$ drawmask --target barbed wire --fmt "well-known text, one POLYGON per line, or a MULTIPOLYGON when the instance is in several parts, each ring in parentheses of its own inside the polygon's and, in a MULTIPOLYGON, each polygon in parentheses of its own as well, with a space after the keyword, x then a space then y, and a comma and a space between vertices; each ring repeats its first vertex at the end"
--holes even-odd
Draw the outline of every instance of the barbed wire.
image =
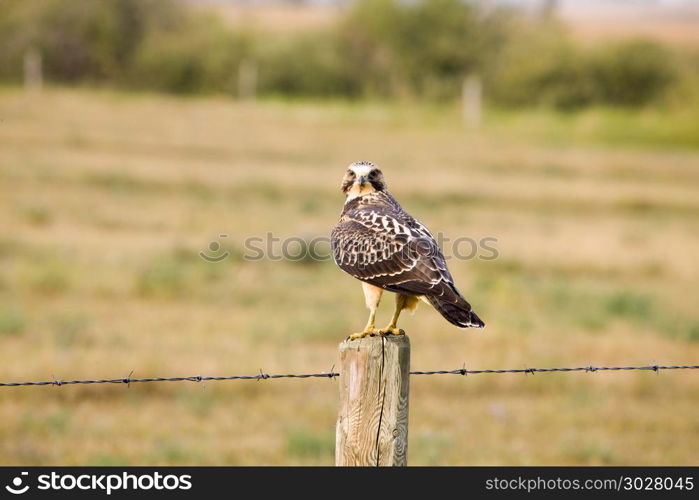
MULTIPOLYGON (((334 372, 333 367, 327 372, 300 374, 269 374, 261 371, 257 375, 200 376, 134 378, 130 375, 126 377, 109 379, 91 379, 63 380, 55 379, 48 381, 0 382, 0 387, 53 386, 84 384, 124 384, 128 386, 133 383, 168 382, 196 382, 242 380, 262 380, 287 378, 294 379, 317 378, 327 378, 332 379, 340 376, 340 373, 334 372)), ((584 372, 591 373, 599 371, 627 371, 634 370, 658 372, 664 370, 684 370, 699 369, 699 365, 657 365, 635 366, 591 366, 540 368, 496 369, 471 370, 464 367, 452 370, 416 371, 411 371, 409 375, 444 375, 451 374, 458 375, 520 373, 529 374, 559 372, 584 372)))
POLYGON ((124 378, 105 379, 61 380, 26 382, 0 382, 0 387, 33 386, 41 386, 52 385, 56 386, 82 384, 122 384, 160 382, 184 382, 188 381, 193 382, 237 380, 259 380, 289 378, 332 378, 337 377, 341 374, 333 372, 305 374, 269 374, 261 371, 256 375, 205 376, 162 377, 142 378, 122 377, 124 378))
POLYGON ((409 373, 412 375, 432 375, 455 374, 461 375, 478 374, 526 373, 527 374, 555 372, 581 372, 614 371, 641 370, 658 372, 664 370, 699 369, 699 365, 658 365, 636 366, 590 366, 570 367, 536 368, 506 369, 495 369, 469 370, 465 368, 450 370, 420 371, 413 371, 409 373))

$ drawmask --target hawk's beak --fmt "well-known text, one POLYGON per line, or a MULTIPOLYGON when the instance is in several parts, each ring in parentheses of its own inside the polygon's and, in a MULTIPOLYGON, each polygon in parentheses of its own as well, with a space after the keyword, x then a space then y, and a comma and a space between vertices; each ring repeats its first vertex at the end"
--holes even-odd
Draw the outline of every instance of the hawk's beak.
POLYGON ((360 176, 358 179, 358 180, 360 187, 364 187, 364 186, 367 182, 367 177, 365 176, 360 176))

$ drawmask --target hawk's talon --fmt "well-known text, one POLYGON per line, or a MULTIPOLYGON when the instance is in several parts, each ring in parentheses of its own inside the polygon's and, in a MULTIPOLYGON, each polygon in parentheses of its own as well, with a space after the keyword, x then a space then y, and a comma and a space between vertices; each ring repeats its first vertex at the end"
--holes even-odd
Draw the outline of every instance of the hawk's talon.
POLYGON ((379 332, 382 336, 391 335, 405 335, 405 331, 396 327, 389 327, 391 326, 379 330, 379 332))
POLYGON ((363 338, 367 336, 373 336, 378 334, 381 333, 374 328, 368 328, 361 332, 351 334, 348 338, 348 340, 355 340, 363 338))

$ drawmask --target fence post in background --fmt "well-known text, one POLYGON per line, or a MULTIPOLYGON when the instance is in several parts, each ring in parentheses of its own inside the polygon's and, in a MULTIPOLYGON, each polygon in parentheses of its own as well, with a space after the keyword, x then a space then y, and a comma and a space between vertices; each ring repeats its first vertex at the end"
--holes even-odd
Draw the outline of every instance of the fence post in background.
POLYGON ((476 129, 480 126, 482 115, 482 85, 480 77, 476 75, 469 75, 464 80, 462 90, 462 107, 464 122, 469 128, 476 129))
POLYGON ((336 430, 336 466, 407 466, 410 343, 407 335, 396 336, 376 336, 342 342, 339 347, 340 367, 339 387, 340 393, 339 409, 336 430))
POLYGON ((41 91, 43 83, 42 58, 40 52, 35 48, 29 48, 24 55, 24 80, 25 90, 29 92, 37 93, 41 91))
POLYGON ((558 9, 559 0, 543 0, 540 9, 542 19, 548 20, 554 18, 558 9))
POLYGON ((257 79, 258 73, 257 64, 253 61, 246 59, 241 61, 238 70, 238 97, 242 100, 252 100, 256 98, 257 79))

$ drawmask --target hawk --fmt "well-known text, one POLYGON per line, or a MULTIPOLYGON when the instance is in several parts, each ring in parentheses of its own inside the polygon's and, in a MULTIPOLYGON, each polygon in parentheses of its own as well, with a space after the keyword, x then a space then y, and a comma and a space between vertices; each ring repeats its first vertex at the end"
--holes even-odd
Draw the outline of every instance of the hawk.
POLYGON ((398 335, 406 333, 397 327, 397 321, 402 310, 415 311, 419 300, 429 303, 449 322, 461 328, 473 327, 484 328, 484 324, 458 290, 446 265, 445 259, 436 241, 426 227, 406 212, 388 191, 381 171, 376 164, 369 162, 356 162, 349 166, 342 181, 341 189, 347 197, 338 223, 331 233, 331 244, 334 260, 341 269, 362 282, 366 305, 370 312, 367 324, 363 331, 351 335, 350 340, 377 334, 389 334, 398 335), (390 323, 383 329, 375 330, 375 315, 381 297, 384 290, 396 293, 396 306, 390 323))

